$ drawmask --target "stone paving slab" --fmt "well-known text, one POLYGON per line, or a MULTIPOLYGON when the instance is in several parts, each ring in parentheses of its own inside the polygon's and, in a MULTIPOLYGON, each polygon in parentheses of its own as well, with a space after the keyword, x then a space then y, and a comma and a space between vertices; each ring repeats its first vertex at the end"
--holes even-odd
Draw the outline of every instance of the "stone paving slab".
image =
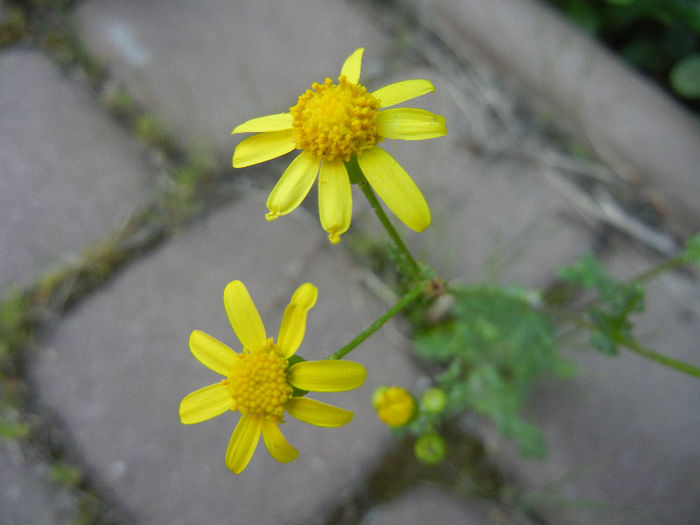
MULTIPOLYGON (((685 525, 694 522, 700 510, 700 489, 697 481, 700 468, 700 402, 700 387, 697 379, 668 369, 624 350, 619 358, 610 358, 587 348, 575 354, 579 370, 573 381, 541 384, 533 396, 533 417, 542 426, 550 450, 548 459, 543 462, 522 460, 512 446, 494 435, 488 440, 494 457, 505 470, 514 474, 522 487, 535 491, 551 483, 559 486, 560 491, 539 498, 548 510, 547 516, 557 523, 585 524, 595 522, 636 525, 652 524, 685 525), (555 504, 560 495, 569 503, 555 504)), ((700 335, 700 298, 697 284, 675 276, 668 276, 649 285, 647 292, 647 311, 635 322, 641 343, 661 353, 696 365, 700 364, 697 342, 700 335)), ((629 278, 648 267, 637 254, 619 249, 608 262, 614 274, 622 278, 629 278)))
POLYGON ((76 13, 80 35, 93 53, 105 60, 113 76, 120 81, 170 129, 176 130, 186 139, 186 144, 219 154, 228 164, 236 141, 230 137, 231 130, 239 123, 256 116, 286 111, 311 84, 328 76, 336 77, 345 58, 358 47, 367 47, 369 61, 365 63, 365 71, 370 72, 388 44, 387 38, 355 8, 345 1, 302 0, 291 3, 274 1, 232 2, 225 0, 208 0, 197 2, 158 0, 147 2, 116 2, 98 0, 84 3, 76 13))
POLYGON ((91 472, 109 486, 139 522, 152 524, 225 523, 322 523, 323 511, 348 492, 377 463, 390 432, 378 421, 369 401, 374 387, 391 381, 413 386, 417 377, 403 355, 408 349, 391 327, 387 327, 351 355, 368 368, 368 383, 352 393, 314 396, 356 411, 353 423, 338 430, 321 429, 289 419, 283 430, 289 441, 301 450, 300 459, 289 465, 276 464, 261 444, 246 471, 237 477, 224 466, 225 449, 237 418, 227 414, 206 423, 183 427, 178 418, 178 402, 189 392, 216 381, 218 376, 199 364, 190 354, 186 343, 193 328, 203 330, 238 348, 238 344, 225 315, 221 298, 224 285, 235 278, 245 282, 272 334, 276 334, 283 309, 297 286, 308 279, 319 287, 319 301, 310 316, 302 353, 307 359, 321 358, 345 344, 385 309, 366 294, 342 253, 329 247, 322 231, 295 217, 268 225, 260 211, 265 196, 242 199, 194 227, 145 260, 136 263, 64 320, 32 366, 33 385, 41 401, 62 419, 91 472))
POLYGON ((48 59, 36 52, 13 49, 0 52, 0 162, 3 170, 0 197, 0 245, 3 255, 0 259, 0 292, 24 286, 43 272, 74 260, 82 249, 105 236, 125 222, 138 205, 145 202, 155 186, 154 174, 142 160, 138 146, 119 129, 97 104, 95 97, 82 83, 66 76, 48 59))
POLYGON ((430 485, 416 487, 407 491, 395 500, 372 509, 362 521, 360 525, 424 524, 433 523, 443 525, 508 525, 518 523, 514 518, 510 516, 502 509, 487 501, 475 499, 461 500, 438 488, 430 485))

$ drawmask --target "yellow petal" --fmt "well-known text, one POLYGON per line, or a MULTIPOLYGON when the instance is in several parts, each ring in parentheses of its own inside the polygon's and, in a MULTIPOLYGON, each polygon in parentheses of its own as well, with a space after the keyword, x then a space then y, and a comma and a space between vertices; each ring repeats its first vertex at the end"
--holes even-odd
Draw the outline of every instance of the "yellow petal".
POLYGON ((209 335, 196 329, 191 334, 189 340, 189 346, 194 356, 203 364, 210 369, 224 376, 228 376, 231 370, 235 365, 237 361, 236 352, 226 345, 209 335))
POLYGON ((329 233, 329 240, 336 245, 340 240, 340 236, 347 231, 351 223, 352 211, 352 202, 351 187, 348 174, 342 160, 323 161, 320 168, 318 196, 320 221, 323 229, 329 233))
POLYGON ((320 161, 312 154, 308 152, 302 152, 289 165, 269 195, 267 202, 269 213, 265 216, 269 220, 273 220, 294 210, 301 203, 308 193, 316 178, 319 168, 320 161))
POLYGON ((342 67, 340 74, 345 76, 349 82, 356 83, 359 81, 361 70, 361 65, 364 48, 358 48, 347 58, 342 67))
POLYGON ((253 415, 243 415, 239 421, 231 437, 226 453, 226 464, 228 468, 237 474, 243 471, 252 457, 258 443, 262 427, 263 420, 261 417, 253 415))
POLYGON ((293 119, 291 113, 281 113, 277 114, 268 115, 251 119, 237 126, 232 132, 231 134, 251 132, 266 132, 286 130, 292 128, 293 119))
POLYGON ((305 333, 307 313, 314 305, 316 302, 318 291, 316 287, 310 283, 305 283, 298 288, 293 295, 288 306, 286 308, 282 320, 278 338, 277 347, 278 351, 282 357, 288 358, 295 353, 302 341, 305 333))
POLYGON ((314 425, 324 427, 340 427, 352 420, 353 416, 352 412, 321 402, 303 397, 296 397, 289 400, 285 407, 290 414, 301 421, 314 425))
POLYGON ((283 155, 293 150, 296 145, 293 132, 290 128, 289 130, 265 132, 247 138, 238 144, 234 151, 233 160, 233 167, 240 168, 264 162, 283 155))
POLYGON ((279 462, 286 463, 295 460, 299 454, 298 450, 290 445, 280 430, 277 422, 273 421, 265 421, 262 428, 262 433, 265 444, 272 457, 279 462))
POLYGON ((179 409, 180 420, 184 424, 195 424, 213 418, 234 407, 235 403, 228 390, 222 383, 217 383, 197 390, 189 394, 181 401, 179 409))
POLYGON ((337 392, 351 390, 360 386, 364 383, 366 376, 366 371, 364 366, 358 363, 339 360, 324 360, 322 361, 308 361, 295 364, 289 370, 289 380, 292 385, 303 390, 323 392, 337 392))
POLYGON ((232 281, 226 287, 224 291, 224 303, 226 312, 233 329, 245 349, 251 351, 265 347, 267 343, 265 328, 254 304, 245 286, 239 281, 232 281))
POLYGON ((419 232, 425 230, 430 224, 431 220, 430 211, 422 194, 411 178, 395 160, 388 153, 376 147, 358 156, 358 162, 366 178, 370 184, 396 216, 409 227, 419 232))
POLYGON ((372 95, 376 98, 380 100, 380 108, 388 107, 417 97, 435 91, 433 84, 429 80, 419 79, 406 80, 390 84, 373 92, 372 95))
POLYGON ((408 140, 421 140, 434 138, 443 136, 447 133, 444 117, 432 113, 421 109, 409 108, 394 108, 380 111, 377 116, 377 128, 380 135, 386 138, 408 140))

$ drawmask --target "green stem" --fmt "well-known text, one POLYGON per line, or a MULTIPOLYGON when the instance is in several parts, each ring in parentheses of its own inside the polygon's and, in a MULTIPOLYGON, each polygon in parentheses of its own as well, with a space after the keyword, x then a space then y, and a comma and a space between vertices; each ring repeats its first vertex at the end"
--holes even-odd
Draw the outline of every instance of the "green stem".
POLYGON ((696 377, 700 377, 700 369, 692 365, 657 353, 649 349, 643 347, 634 341, 628 340, 624 340, 619 342, 629 350, 641 356, 675 370, 696 377))
POLYGON ((685 254, 681 254, 645 271, 628 281, 628 283, 641 283, 649 280, 664 272, 683 265, 687 260, 685 254))
POLYGON ((378 200, 373 190, 364 175, 357 161, 356 157, 352 157, 346 164, 346 168, 349 174, 351 182, 357 183, 381 223, 387 231, 399 252, 403 255, 410 265, 413 276, 417 281, 421 280, 421 270, 419 265, 410 252, 396 230, 391 223, 378 200))
POLYGON ((390 319, 399 313, 424 292, 424 283, 422 282, 415 286, 394 305, 385 312, 382 316, 377 319, 366 329, 351 341, 340 349, 327 357, 326 359, 331 360, 341 359, 351 351, 362 343, 390 319))

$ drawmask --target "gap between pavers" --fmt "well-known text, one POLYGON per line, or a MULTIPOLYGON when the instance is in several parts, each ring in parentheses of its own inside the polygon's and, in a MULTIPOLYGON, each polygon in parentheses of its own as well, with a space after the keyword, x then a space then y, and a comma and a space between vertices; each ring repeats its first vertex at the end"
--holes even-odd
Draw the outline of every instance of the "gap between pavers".
POLYGON ((129 138, 105 113, 87 87, 79 81, 70 77, 47 58, 34 51, 11 49, 0 52, 0 162, 3 170, 0 197, 0 293, 22 288, 47 271, 79 260, 81 251, 119 228, 138 207, 154 195, 156 172, 147 166, 137 143, 129 138))
POLYGON ((149 257, 135 263, 64 319, 31 366, 31 384, 44 404, 64 422, 78 452, 84 457, 89 471, 112 488, 117 499, 142 523, 156 524, 223 523, 322 523, 323 513, 352 491, 379 459, 391 433, 377 419, 370 401, 372 390, 380 384, 397 382, 413 388, 417 376, 407 358, 408 347, 390 323, 348 357, 366 365, 369 379, 361 389, 345 394, 313 394, 313 397, 355 411, 355 419, 342 429, 322 429, 288 418, 282 428, 290 443, 301 451, 299 459, 289 465, 276 464, 261 442, 248 468, 237 477, 224 464, 225 449, 238 417, 228 413, 192 427, 179 424, 178 403, 188 393, 220 378, 196 361, 187 348, 190 331, 200 329, 239 349, 239 345, 225 315, 221 292, 229 280, 240 279, 246 284, 263 317, 269 335, 276 335, 284 308, 297 285, 309 280, 319 287, 319 300, 309 314, 308 327, 300 353, 307 359, 321 358, 351 340, 387 307, 367 296, 345 255, 330 246, 315 221, 305 220, 302 211, 269 224, 264 220, 264 196, 241 199, 193 227, 149 257))

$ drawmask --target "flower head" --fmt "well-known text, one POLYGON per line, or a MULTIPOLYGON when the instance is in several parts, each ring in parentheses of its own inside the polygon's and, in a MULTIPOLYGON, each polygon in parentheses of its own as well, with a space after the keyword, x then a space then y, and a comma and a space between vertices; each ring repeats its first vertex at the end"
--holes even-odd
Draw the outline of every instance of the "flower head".
POLYGON ((192 392, 181 401, 179 412, 182 424, 193 424, 215 417, 229 410, 240 412, 241 416, 230 440, 226 454, 226 465, 236 473, 242 472, 252 457, 261 435, 270 454, 281 463, 295 460, 299 452, 287 442, 280 430, 285 411, 300 420, 317 426, 336 427, 344 425, 353 418, 352 412, 298 395, 300 390, 327 392, 347 391, 358 387, 365 381, 366 371, 361 364, 345 361, 307 361, 292 359, 304 336, 307 313, 316 302, 317 288, 308 282, 297 289, 284 313, 277 342, 266 336, 265 328, 245 286, 239 281, 233 281, 224 289, 224 305, 233 329, 243 346, 241 353, 236 352, 223 343, 200 331, 192 332, 189 342, 192 353, 202 364, 225 377, 221 381, 192 392))
POLYGON ((412 420, 416 412, 416 403, 413 397, 405 388, 396 386, 388 387, 384 386, 375 390, 373 397, 373 405, 377 412, 379 419, 391 427, 399 427, 403 426, 412 420))
POLYGON ((346 165, 354 156, 368 182, 400 220, 415 231, 423 231, 431 222, 430 211, 422 194, 411 178, 395 160, 376 145, 385 139, 420 140, 444 136, 447 132, 444 118, 424 110, 409 108, 386 108, 434 91, 431 81, 419 79, 396 82, 370 93, 359 81, 363 48, 359 48, 344 62, 337 84, 328 78, 322 83, 314 83, 286 113, 273 114, 248 120, 234 129, 233 133, 259 133, 242 141, 233 152, 233 167, 243 167, 267 161, 296 149, 303 150, 289 165, 267 199, 267 220, 273 220, 294 210, 303 200, 319 175, 319 214, 322 227, 328 232, 330 241, 336 244, 350 225, 352 213, 351 185, 346 165))

